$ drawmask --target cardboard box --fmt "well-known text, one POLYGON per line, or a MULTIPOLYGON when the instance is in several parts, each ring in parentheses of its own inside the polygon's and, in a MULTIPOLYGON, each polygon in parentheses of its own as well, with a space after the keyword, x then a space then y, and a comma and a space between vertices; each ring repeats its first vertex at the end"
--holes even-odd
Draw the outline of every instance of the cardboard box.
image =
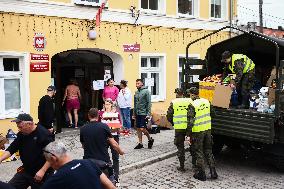
POLYGON ((271 74, 266 84, 267 87, 270 87, 273 80, 274 79, 276 79, 276 68, 273 68, 271 72, 271 74))
POLYGON ((152 118, 153 124, 160 126, 158 127, 172 128, 172 127, 171 123, 169 123, 166 116, 166 112, 162 110, 158 109, 153 111, 152 112, 152 118))
POLYGON ((216 85, 215 90, 215 92, 213 98, 212 105, 215 106, 223 108, 229 108, 232 92, 232 91, 231 87, 222 85, 216 85))
POLYGON ((275 89, 271 88, 269 88, 268 95, 268 103, 270 107, 272 104, 275 104, 275 89))

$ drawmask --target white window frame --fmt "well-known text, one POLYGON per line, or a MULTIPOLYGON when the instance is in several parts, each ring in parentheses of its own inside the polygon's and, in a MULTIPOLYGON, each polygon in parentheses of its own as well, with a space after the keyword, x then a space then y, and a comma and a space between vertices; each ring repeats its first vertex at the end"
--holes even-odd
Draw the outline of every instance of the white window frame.
POLYGON ((0 66, 0 100, 1 98, 0 105, 0 120, 3 119, 14 118, 20 113, 30 113, 30 101, 29 80, 29 55, 28 53, 10 52, 4 52, 0 51, 0 62, 3 63, 2 59, 5 58, 19 58, 19 67, 20 71, 19 72, 15 72, 11 71, 4 72, 4 68, 2 63, 0 66), (5 108, 5 102, 4 79, 17 79, 19 78, 20 80, 20 90, 21 104, 21 108, 19 109, 13 109, 6 111, 5 108))
MULTIPOLYGON (((139 10, 142 10, 140 11, 144 13, 157 14, 164 14, 162 15, 166 14, 166 0, 158 0, 158 10, 144 9, 143 10, 141 0, 139 0, 139 10)), ((151 0, 147 0, 149 1, 151 0)))
POLYGON ((193 0, 193 14, 191 15, 179 13, 178 4, 178 0, 176 0, 176 7, 177 13, 177 17, 184 18, 196 18, 200 16, 200 10, 199 8, 200 4, 199 0, 193 0))
POLYGON ((141 65, 141 58, 159 58, 159 64, 160 70, 159 70, 161 74, 160 75, 159 91, 159 95, 151 95, 151 102, 158 102, 165 101, 166 99, 166 54, 164 53, 140 53, 139 56, 139 77, 137 78, 141 78, 141 73, 145 72, 143 71, 148 71, 148 73, 151 73, 151 71, 155 72, 157 71, 152 69, 148 66, 147 68, 142 68, 141 65))
POLYGON ((221 0, 221 18, 212 17, 211 14, 211 0, 209 0, 209 18, 212 20, 227 20, 228 18, 228 14, 227 16, 228 10, 228 5, 229 7, 228 3, 228 0, 221 0))
MULTIPOLYGON (((179 67, 179 59, 182 58, 186 58, 186 55, 184 54, 178 54, 177 59, 177 88, 181 87, 180 86, 179 80, 180 81, 179 73, 182 72, 182 67, 179 67)), ((200 58, 200 54, 189 54, 189 58, 201 59, 200 58)), ((195 82, 199 81, 198 76, 194 75, 193 76, 193 82, 195 82)), ((201 69, 201 66, 195 65, 191 68, 197 69, 201 69)))
MULTIPOLYGON (((73 3, 78 5, 82 5, 93 6, 99 7, 103 4, 102 3, 106 2, 106 0, 99 0, 99 3, 93 2, 89 2, 86 0, 73 0, 73 3)), ((106 3, 105 7, 108 7, 108 3, 106 3)))

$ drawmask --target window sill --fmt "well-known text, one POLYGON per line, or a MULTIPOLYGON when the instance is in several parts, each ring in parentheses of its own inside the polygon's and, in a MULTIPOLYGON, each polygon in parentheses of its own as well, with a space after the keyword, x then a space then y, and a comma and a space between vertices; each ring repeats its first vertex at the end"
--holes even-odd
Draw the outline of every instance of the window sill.
POLYGON ((193 19, 196 19, 197 17, 198 16, 184 14, 179 13, 177 16, 179 18, 193 19))
POLYGON ((0 114, 0 120, 9 119, 10 119, 17 117, 20 113, 24 113, 23 112, 22 110, 9 110, 11 111, 0 114))
POLYGON ((153 15, 162 16, 166 16, 166 13, 160 12, 162 11, 155 10, 145 9, 141 9, 141 13, 145 14, 146 15, 153 15))
MULTIPOLYGON (((87 6, 100 7, 102 3, 102 2, 97 3, 93 2, 89 2, 85 1, 83 2, 79 0, 75 0, 74 3, 74 4, 79 6, 82 5, 87 6)), ((108 7, 108 3, 106 3, 105 6, 106 9, 108 7)))
POLYGON ((151 102, 155 103, 156 102, 164 102, 166 100, 164 98, 158 97, 154 99, 151 99, 151 102))
POLYGON ((208 20, 213 21, 223 22, 227 22, 229 21, 224 18, 216 18, 212 17, 208 20))

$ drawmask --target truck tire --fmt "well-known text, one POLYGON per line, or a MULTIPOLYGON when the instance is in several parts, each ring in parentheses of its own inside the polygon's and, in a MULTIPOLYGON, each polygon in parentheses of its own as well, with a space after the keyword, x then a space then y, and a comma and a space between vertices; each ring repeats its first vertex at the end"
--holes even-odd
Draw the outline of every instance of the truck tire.
POLYGON ((269 148, 264 148, 264 151, 266 155, 264 156, 267 162, 268 163, 273 166, 277 169, 282 172, 284 172, 284 154, 282 148, 283 150, 284 146, 283 144, 276 144, 267 146, 269 148))
POLYGON ((276 168, 277 169, 282 172, 284 172, 284 156, 282 156, 278 155, 277 157, 277 155, 273 157, 273 164, 276 168))
POLYGON ((213 135, 213 140, 212 151, 214 156, 218 156, 221 152, 224 146, 223 138, 217 135, 213 135))

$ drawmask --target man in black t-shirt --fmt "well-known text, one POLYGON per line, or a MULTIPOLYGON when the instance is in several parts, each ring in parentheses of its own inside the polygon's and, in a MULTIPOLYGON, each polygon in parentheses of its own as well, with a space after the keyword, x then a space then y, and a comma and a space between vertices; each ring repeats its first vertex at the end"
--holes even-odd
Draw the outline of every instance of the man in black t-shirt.
POLYGON ((47 89, 47 94, 40 99, 38 107, 38 115, 39 123, 37 123, 48 129, 52 134, 53 132, 53 124, 55 117, 55 113, 53 99, 56 93, 56 88, 53 86, 49 86, 47 89))
POLYGON ((64 144, 60 142, 52 142, 45 148, 44 153, 46 160, 50 163, 51 167, 55 169, 56 173, 49 178, 47 182, 43 185, 42 189, 101 189, 115 189, 114 185, 111 182, 101 170, 95 165, 93 161, 89 160, 73 160, 68 154, 66 148, 64 144))
POLYGON ((8 158, 12 155, 19 150, 21 160, 23 164, 17 171, 16 175, 8 182, 17 189, 27 189, 30 185, 32 189, 38 189, 49 173, 50 173, 49 164, 45 159, 43 155, 43 148, 54 140, 51 134, 48 130, 41 126, 36 126, 33 121, 33 118, 28 114, 19 114, 17 118, 11 122, 16 122, 19 131, 15 140, 11 144, 0 158, 0 163, 4 160, 8 158))
POLYGON ((0 181, 0 189, 15 189, 15 188, 8 184, 0 181))
POLYGON ((110 145, 121 155, 125 154, 124 153, 118 144, 114 139, 111 133, 111 131, 109 127, 104 123, 98 122, 99 112, 98 114, 98 109, 94 108, 91 108, 88 113, 88 118, 89 116, 90 123, 87 124, 80 129, 80 140, 83 146, 84 150, 84 159, 93 159, 103 161, 107 163, 111 163, 110 158, 108 153, 108 149, 110 145))

